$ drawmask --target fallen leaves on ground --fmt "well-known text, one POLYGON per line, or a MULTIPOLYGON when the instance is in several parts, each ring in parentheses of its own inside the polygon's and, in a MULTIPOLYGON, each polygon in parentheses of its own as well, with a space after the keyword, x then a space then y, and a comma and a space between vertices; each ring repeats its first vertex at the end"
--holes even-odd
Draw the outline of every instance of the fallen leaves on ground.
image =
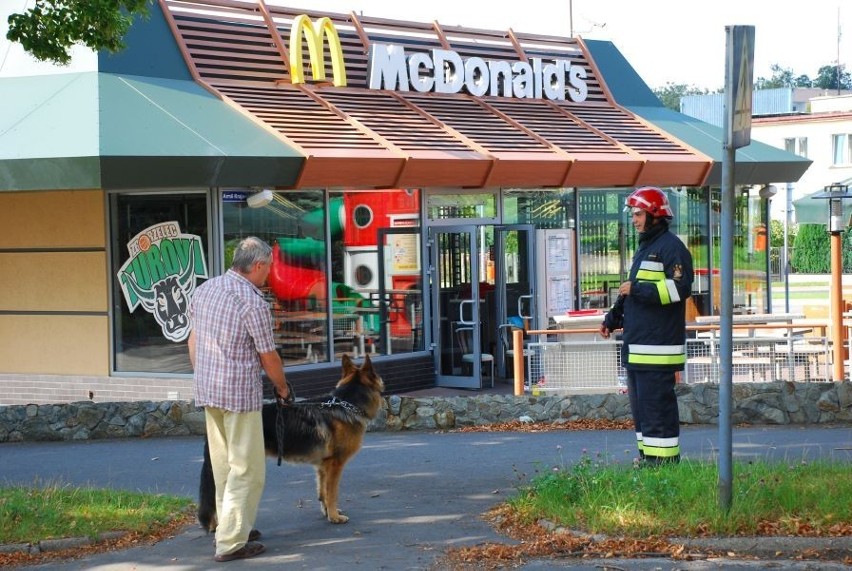
POLYGON ((501 533, 507 536, 513 543, 490 544, 452 548, 447 552, 438 567, 459 570, 490 570, 518 566, 528 559, 553 557, 596 558, 637 557, 668 557, 684 559, 692 558, 685 551, 683 546, 672 544, 666 540, 652 537, 641 539, 595 538, 589 535, 550 531, 541 525, 521 522, 508 505, 500 505, 483 516, 501 533))
POLYGON ((145 545, 152 545, 164 540, 169 539, 180 533, 189 525, 194 522, 196 517, 194 512, 186 512, 168 523, 160 526, 155 526, 145 533, 135 532, 129 532, 115 539, 104 540, 83 546, 53 551, 32 553, 14 552, 6 553, 0 552, 0 568, 42 564, 52 561, 77 559, 91 555, 111 551, 125 550, 145 545))
MULTIPOLYGON (((580 532, 570 532, 563 530, 550 530, 539 524, 530 524, 521 520, 508 505, 503 504, 486 513, 484 517, 498 532, 506 536, 511 543, 489 543, 472 546, 450 548, 433 568, 438 569, 452 569, 456 571, 487 571, 517 567, 529 559, 555 558, 600 559, 623 558, 670 558, 674 560, 699 560, 727 555, 747 558, 741 554, 723 553, 709 549, 687 551, 685 546, 658 537, 636 538, 625 538, 596 537, 580 532)), ((852 535, 852 526, 845 524, 833 527, 828 535, 840 537, 852 535)), ((816 550, 808 550, 799 554, 795 559, 817 560, 826 558, 824 554, 816 550)), ((852 556, 843 559, 842 564, 852 564, 852 556)), ((766 525, 767 532, 772 529, 772 525, 766 525)))
POLYGON ((481 425, 467 426, 456 429, 451 432, 540 432, 566 430, 566 431, 577 430, 633 430, 634 426, 632 420, 586 419, 579 419, 567 421, 546 421, 524 422, 520 420, 513 420, 504 422, 481 425))

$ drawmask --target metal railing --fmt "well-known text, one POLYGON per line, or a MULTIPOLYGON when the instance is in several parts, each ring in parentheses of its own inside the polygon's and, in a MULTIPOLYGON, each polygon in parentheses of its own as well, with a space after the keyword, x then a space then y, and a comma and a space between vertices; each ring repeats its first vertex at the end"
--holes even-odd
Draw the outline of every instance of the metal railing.
MULTIPOLYGON (((625 388, 626 372, 622 366, 621 341, 595 337, 596 329, 528 331, 526 347, 527 360, 524 368, 515 367, 515 392, 520 395, 524 392, 617 391, 625 388)), ((808 320, 795 323, 739 324, 733 326, 731 368, 732 382, 791 381, 831 381, 833 352, 825 321, 808 320)), ((720 342, 718 325, 691 325, 686 345, 688 362, 679 379, 685 383, 720 382, 720 342)), ((514 338, 515 354, 521 354, 522 338, 519 332, 514 338)), ((847 321, 847 340, 852 328, 847 321)))

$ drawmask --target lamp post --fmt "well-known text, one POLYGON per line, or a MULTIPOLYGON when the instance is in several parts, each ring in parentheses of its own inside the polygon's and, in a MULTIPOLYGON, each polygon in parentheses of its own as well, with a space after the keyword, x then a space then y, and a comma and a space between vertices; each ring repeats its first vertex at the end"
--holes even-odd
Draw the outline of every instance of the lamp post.
POLYGON ((842 301, 842 249, 841 234, 846 226, 843 217, 843 199, 852 198, 848 185, 836 184, 825 186, 823 192, 813 196, 814 199, 827 199, 829 207, 828 230, 831 236, 831 274, 832 272, 830 304, 831 331, 833 347, 833 381, 838 382, 843 381, 845 376, 843 356, 842 301))

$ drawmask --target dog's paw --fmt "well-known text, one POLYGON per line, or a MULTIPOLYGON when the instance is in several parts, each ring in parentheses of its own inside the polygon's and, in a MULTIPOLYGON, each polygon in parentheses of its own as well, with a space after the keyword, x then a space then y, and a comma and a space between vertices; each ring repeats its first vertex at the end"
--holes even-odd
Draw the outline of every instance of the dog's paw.
POLYGON ((336 517, 331 515, 328 516, 328 520, 332 523, 339 524, 343 524, 349 522, 349 517, 339 512, 338 512, 336 517))

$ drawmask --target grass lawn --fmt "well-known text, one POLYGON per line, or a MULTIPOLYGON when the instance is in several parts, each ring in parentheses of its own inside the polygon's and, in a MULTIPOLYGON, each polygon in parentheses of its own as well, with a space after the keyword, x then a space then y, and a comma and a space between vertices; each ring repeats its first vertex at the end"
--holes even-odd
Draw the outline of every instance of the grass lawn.
POLYGON ((189 510, 194 503, 189 498, 115 490, 108 490, 56 485, 44 487, 0 487, 0 544, 35 542, 46 539, 70 537, 82 537, 95 538, 105 532, 119 530, 131 532, 143 532, 169 523, 189 510))

